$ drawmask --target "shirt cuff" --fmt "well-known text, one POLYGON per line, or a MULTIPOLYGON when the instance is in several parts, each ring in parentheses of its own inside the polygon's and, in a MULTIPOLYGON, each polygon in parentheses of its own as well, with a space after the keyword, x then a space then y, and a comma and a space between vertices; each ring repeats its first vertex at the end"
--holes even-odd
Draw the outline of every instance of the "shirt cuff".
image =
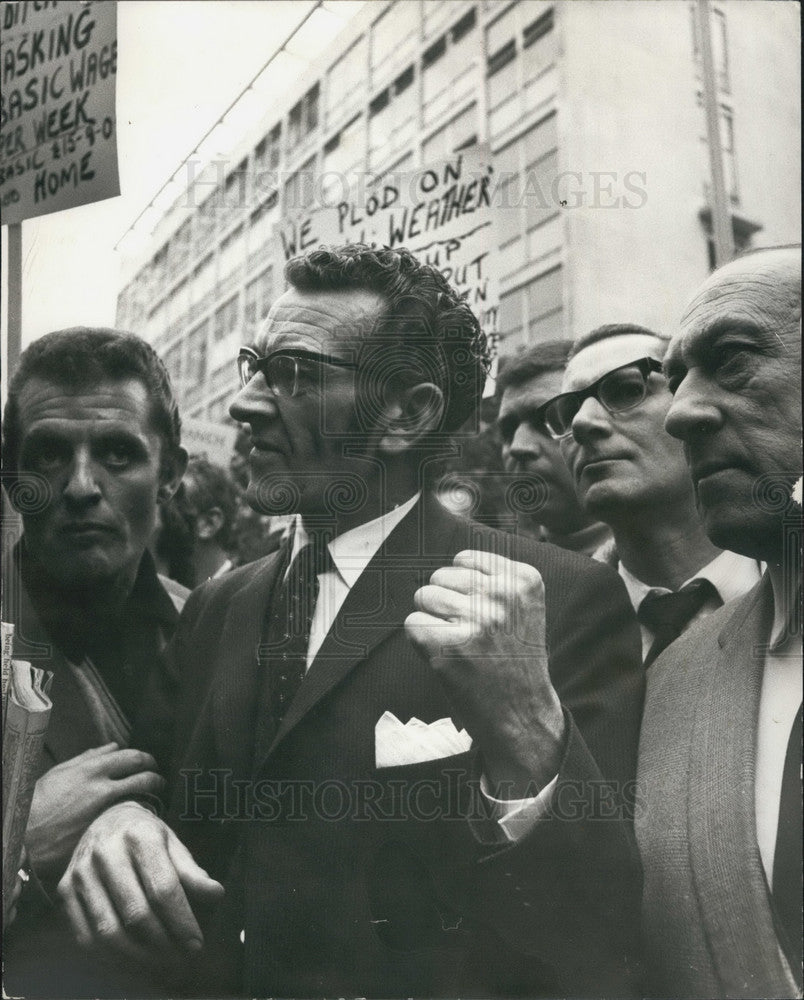
POLYGON ((552 802, 552 797, 557 782, 558 774, 534 797, 506 800, 497 799, 489 793, 486 776, 482 775, 480 781, 480 789, 487 801, 492 805, 499 827, 509 842, 517 842, 524 838, 540 820, 548 815, 552 802))

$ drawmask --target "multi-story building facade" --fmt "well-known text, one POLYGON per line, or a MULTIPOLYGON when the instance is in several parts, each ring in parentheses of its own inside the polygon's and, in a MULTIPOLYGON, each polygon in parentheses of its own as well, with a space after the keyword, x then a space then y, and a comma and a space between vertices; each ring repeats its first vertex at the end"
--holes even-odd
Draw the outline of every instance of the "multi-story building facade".
MULTIPOLYGON (((495 167, 496 263, 500 286, 499 349, 503 357, 541 339, 576 335, 606 321, 627 320, 671 332, 688 297, 713 264, 709 170, 696 4, 687 0, 378 0, 366 4, 292 90, 275 98, 226 159, 211 163, 159 222, 144 252, 129 262, 118 304, 118 325, 142 333, 166 358, 187 416, 223 422, 236 380, 233 360, 239 344, 248 341, 281 289, 281 267, 273 237, 274 225, 332 196, 342 176, 371 178, 422 166, 477 143, 488 143, 495 167)), ((737 248, 800 240, 800 169, 799 28, 797 4, 717 0, 711 6, 711 30, 725 171, 737 248)))

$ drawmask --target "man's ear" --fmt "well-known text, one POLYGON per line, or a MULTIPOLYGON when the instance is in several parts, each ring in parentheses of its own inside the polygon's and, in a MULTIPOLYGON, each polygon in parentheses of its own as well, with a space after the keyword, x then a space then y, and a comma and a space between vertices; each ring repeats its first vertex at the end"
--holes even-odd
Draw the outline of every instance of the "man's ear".
POLYGON ((188 459, 188 452, 180 445, 174 452, 172 456, 163 458, 160 470, 160 482, 157 494, 157 503, 164 503, 171 499, 178 489, 186 470, 188 459))
POLYGON ((388 402, 383 416, 378 448, 381 453, 390 454, 398 454, 413 447, 426 434, 439 428, 442 420, 445 404, 443 391, 435 383, 425 382, 401 390, 388 402))

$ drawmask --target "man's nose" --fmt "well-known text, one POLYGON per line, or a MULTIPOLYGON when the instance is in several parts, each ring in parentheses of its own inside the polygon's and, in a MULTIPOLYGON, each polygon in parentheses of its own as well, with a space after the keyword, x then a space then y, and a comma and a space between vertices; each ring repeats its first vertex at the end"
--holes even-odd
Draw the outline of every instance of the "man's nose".
POLYGON ((518 426, 508 447, 508 453, 513 460, 522 460, 538 457, 542 450, 537 435, 529 425, 523 423, 518 426))
POLYGON ((101 497, 101 489, 98 481, 97 470, 88 449, 80 449, 74 455, 67 482, 64 489, 64 496, 67 501, 74 504, 83 505, 97 503, 101 497))
POLYGON ((582 444, 593 438, 607 435, 611 430, 611 423, 609 414, 596 397, 590 396, 583 401, 571 424, 572 436, 578 444, 582 444))
POLYGON ((240 389, 230 404, 229 411, 232 418, 241 423, 252 423, 254 418, 274 417, 277 411, 274 394, 270 389, 263 374, 259 371, 247 384, 240 389))
POLYGON ((670 407, 666 416, 664 426, 666 431, 675 438, 686 442, 697 435, 709 433, 721 424, 722 416, 713 396, 713 388, 710 382, 697 376, 694 372, 690 371, 685 376, 676 390, 670 407))

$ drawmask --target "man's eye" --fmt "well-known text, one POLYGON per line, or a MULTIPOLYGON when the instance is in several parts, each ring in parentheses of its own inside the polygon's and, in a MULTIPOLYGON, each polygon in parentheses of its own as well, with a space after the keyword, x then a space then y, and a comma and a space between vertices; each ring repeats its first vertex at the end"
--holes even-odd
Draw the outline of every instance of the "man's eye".
POLYGON ((748 347, 736 346, 720 350, 713 358, 711 366, 714 375, 719 383, 730 385, 742 382, 751 374, 753 353, 748 347))
POLYGON ((132 451, 128 446, 122 445, 110 445, 103 451, 103 460, 106 465, 111 468, 123 468, 128 466, 132 460, 132 451))
POLYGON ((41 443, 34 449, 29 458, 30 464, 36 469, 43 472, 52 471, 59 468, 66 462, 67 458, 65 451, 56 444, 41 443))

